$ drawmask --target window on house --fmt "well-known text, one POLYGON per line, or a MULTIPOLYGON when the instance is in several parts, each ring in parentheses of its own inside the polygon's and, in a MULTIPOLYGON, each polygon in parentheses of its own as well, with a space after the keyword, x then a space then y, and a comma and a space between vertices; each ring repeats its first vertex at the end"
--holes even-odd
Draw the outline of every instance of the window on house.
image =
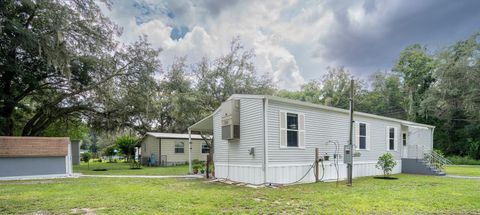
POLYGON ((389 128, 389 139, 388 137, 389 145, 389 150, 395 150, 395 128, 389 128))
POLYGON ((366 143, 367 139, 366 132, 367 134, 366 130, 366 126, 368 126, 364 123, 359 123, 359 149, 366 149, 366 143))
POLYGON ((207 154, 210 153, 210 146, 209 148, 208 144, 204 143, 203 142, 201 150, 203 154, 207 154))
POLYGON ((175 153, 184 153, 184 142, 176 142, 175 145, 175 153))
POLYGON ((403 146, 406 146, 407 142, 407 137, 406 133, 403 133, 402 136, 402 140, 403 146))
POLYGON ((290 147, 298 147, 298 114, 288 113, 287 114, 287 146, 290 147))

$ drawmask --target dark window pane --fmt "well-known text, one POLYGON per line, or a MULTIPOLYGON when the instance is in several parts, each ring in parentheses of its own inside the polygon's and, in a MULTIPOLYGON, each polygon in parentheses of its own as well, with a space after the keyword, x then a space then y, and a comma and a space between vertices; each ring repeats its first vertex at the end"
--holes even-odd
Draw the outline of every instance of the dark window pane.
POLYGON ((403 133, 402 136, 403 146, 406 146, 407 138, 406 137, 406 133, 403 133))
POLYGON ((202 153, 206 154, 210 152, 210 149, 208 145, 206 144, 202 144, 202 153))
POLYGON ((390 138, 394 138, 394 128, 390 128, 389 131, 389 136, 390 138))
POLYGON ((394 150, 394 139, 389 139, 389 148, 390 150, 394 150))
POLYGON ((362 123, 360 123, 360 136, 366 136, 366 124, 362 123))
POLYGON ((287 116, 287 129, 299 130, 298 129, 298 115, 296 114, 288 113, 287 116))
POLYGON ((178 142, 180 143, 176 143, 175 146, 175 153, 184 153, 184 143, 182 142, 178 142))
POLYGON ((298 131, 287 131, 287 146, 290 147, 298 147, 298 131))
POLYGON ((366 149, 366 137, 362 136, 359 138, 360 142, 359 140, 360 144, 359 142, 359 148, 362 149, 366 149))

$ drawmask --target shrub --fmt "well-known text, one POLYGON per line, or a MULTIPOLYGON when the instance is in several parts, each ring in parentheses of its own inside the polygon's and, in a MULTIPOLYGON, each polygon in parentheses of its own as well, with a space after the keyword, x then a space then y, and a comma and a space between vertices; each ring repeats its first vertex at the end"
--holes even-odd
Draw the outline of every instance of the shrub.
POLYGON ((192 164, 200 164, 202 165, 206 162, 202 161, 198 160, 200 159, 193 159, 192 162, 192 164))
POLYGON ((116 155, 116 145, 113 145, 106 147, 103 152, 103 155, 106 156, 110 157, 116 155))
POLYGON ((89 152, 85 152, 81 154, 81 160, 88 163, 92 157, 92 154, 89 152))
POLYGON ((130 164, 130 168, 133 169, 141 169, 141 165, 140 162, 136 161, 138 160, 132 159, 132 162, 130 164))
POLYGON ((126 156, 127 160, 128 161, 134 153, 134 149, 137 142, 136 138, 133 137, 128 135, 125 135, 116 140, 115 144, 118 149, 126 156))
POLYGON ((195 173, 195 169, 198 173, 198 170, 203 169, 203 165, 199 164, 194 164, 192 167, 192 168, 194 171, 195 173))
POLYGON ((480 165, 480 160, 476 160, 471 158, 467 156, 461 157, 463 156, 450 156, 446 158, 451 161, 453 164, 460 165, 480 165))
POLYGON ((388 153, 385 153, 379 157, 376 166, 377 168, 383 170, 384 176, 384 177, 388 177, 393 169, 396 165, 397 164, 393 157, 393 155, 387 152, 388 153))
POLYGON ((477 160, 480 159, 480 141, 476 141, 471 138, 469 138, 467 139, 468 145, 468 149, 467 153, 470 158, 477 159, 477 160))

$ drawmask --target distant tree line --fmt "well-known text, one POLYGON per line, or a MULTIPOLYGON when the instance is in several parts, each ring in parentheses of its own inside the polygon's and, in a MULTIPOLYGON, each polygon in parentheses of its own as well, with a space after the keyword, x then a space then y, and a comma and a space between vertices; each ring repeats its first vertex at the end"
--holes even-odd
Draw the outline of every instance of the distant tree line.
POLYGON ((419 44, 411 45, 401 52, 391 71, 386 72, 378 71, 366 80, 356 78, 345 67, 327 68, 328 72, 317 80, 309 81, 297 91, 278 90, 268 74, 261 76, 254 68, 254 50, 246 50, 238 38, 232 40, 229 52, 216 58, 204 58, 198 62, 188 65, 186 57, 180 57, 167 67, 162 67, 158 57, 162 50, 153 49, 145 36, 131 44, 120 43, 117 39, 122 30, 101 13, 96 1, 90 0, 80 1, 76 0, 22 1, 7 0, 0 3, 0 135, 51 136, 69 136, 80 139, 84 138, 95 150, 105 142, 113 143, 114 139, 108 133, 132 133, 143 134, 149 131, 174 132, 185 132, 188 126, 207 116, 232 94, 268 94, 341 108, 348 108, 349 80, 355 78, 355 110, 435 125, 435 146, 448 154, 467 155, 478 159, 480 155, 480 62, 479 33, 443 49, 431 51, 419 44))
POLYGON ((390 72, 376 72, 367 80, 358 79, 343 67, 335 68, 328 68, 328 72, 322 79, 311 81, 303 86, 299 91, 290 91, 282 90, 275 92, 279 96, 331 106, 342 108, 349 108, 349 79, 356 79, 355 92, 355 110, 375 114, 429 124, 436 126, 434 138, 434 147, 449 155, 467 155, 475 159, 480 159, 480 34, 476 33, 465 39, 445 48, 431 52, 421 45, 417 44, 409 46, 401 52, 390 72))

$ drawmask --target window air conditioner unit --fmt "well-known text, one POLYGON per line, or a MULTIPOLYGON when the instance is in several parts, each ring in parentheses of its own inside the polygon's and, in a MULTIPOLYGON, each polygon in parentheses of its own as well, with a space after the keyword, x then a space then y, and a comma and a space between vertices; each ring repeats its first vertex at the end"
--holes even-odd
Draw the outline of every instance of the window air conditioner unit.
POLYGON ((239 100, 229 100, 222 103, 222 136, 222 140, 230 140, 239 139, 240 137, 240 104, 239 100))

